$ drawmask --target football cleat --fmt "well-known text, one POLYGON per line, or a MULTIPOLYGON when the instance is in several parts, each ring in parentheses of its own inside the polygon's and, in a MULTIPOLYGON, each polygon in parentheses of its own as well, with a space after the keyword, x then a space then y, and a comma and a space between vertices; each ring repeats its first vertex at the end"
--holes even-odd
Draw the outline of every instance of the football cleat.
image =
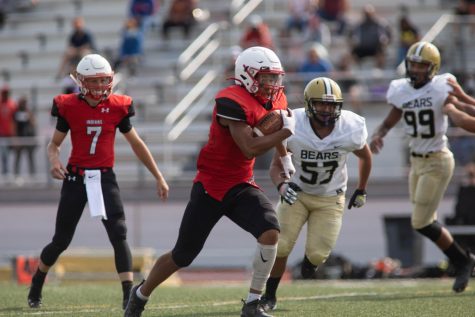
POLYGON ((475 256, 471 253, 469 253, 468 262, 467 260, 466 264, 457 268, 455 279, 453 286, 453 291, 458 292, 456 293, 463 292, 467 286, 472 273, 475 266, 475 256))
POLYGON ((42 287, 34 284, 35 283, 32 283, 28 294, 28 304, 30 308, 40 308, 42 304, 42 294, 41 296, 42 287))
POLYGON ((243 300, 242 299, 243 305, 240 317, 273 317, 273 316, 266 313, 259 300, 255 300, 251 302, 247 303, 243 300))
POLYGON ((277 302, 276 297, 269 297, 265 295, 260 299, 260 304, 266 312, 269 311, 273 310, 277 307, 276 302, 277 302))
POLYGON ((145 282, 143 280, 141 283, 132 288, 124 313, 124 317, 140 317, 144 309, 145 305, 148 302, 139 298, 136 293, 137 289, 145 282))

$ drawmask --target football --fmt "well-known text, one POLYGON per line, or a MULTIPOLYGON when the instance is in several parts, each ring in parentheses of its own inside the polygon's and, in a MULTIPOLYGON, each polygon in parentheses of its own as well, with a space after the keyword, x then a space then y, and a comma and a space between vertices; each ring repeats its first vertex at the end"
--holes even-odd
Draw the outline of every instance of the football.
POLYGON ((283 121, 279 110, 274 110, 265 115, 256 125, 253 129, 253 132, 258 136, 268 135, 273 133, 279 130, 283 127, 283 121))

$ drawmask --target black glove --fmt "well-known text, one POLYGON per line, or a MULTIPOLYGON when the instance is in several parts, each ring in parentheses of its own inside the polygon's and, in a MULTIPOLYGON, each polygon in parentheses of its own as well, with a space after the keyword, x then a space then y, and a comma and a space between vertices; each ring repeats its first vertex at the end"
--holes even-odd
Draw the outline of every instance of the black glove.
POLYGON ((281 182, 277 187, 279 193, 281 197, 281 201, 282 203, 284 201, 290 205, 294 204, 298 197, 298 191, 301 191, 301 188, 296 184, 292 182, 281 182))
POLYGON ((348 205, 348 209, 350 209, 353 207, 359 208, 363 206, 366 202, 366 196, 367 194, 365 190, 361 189, 356 189, 351 198, 348 205))

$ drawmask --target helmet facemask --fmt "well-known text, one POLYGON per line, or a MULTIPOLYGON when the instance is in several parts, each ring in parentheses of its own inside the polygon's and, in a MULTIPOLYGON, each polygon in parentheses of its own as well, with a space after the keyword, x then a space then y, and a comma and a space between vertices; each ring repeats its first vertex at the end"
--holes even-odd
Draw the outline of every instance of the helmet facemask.
POLYGON ((324 101, 317 99, 310 99, 309 104, 307 108, 307 115, 309 115, 321 125, 325 127, 332 126, 336 123, 340 116, 343 103, 342 102, 328 101, 324 101))
POLYGON ((254 85, 257 87, 256 91, 254 95, 261 103, 272 102, 278 99, 283 91, 284 86, 282 85, 283 73, 272 72, 264 71, 259 71, 255 77, 255 81, 254 85))
POLYGON ((422 87, 429 82, 432 78, 431 74, 433 74, 434 64, 426 61, 416 61, 408 56, 405 61, 406 69, 406 76, 409 80, 412 86, 417 89, 422 87))
POLYGON ((80 90, 82 94, 94 100, 104 100, 108 98, 112 91, 113 81, 113 75, 106 75, 84 76, 77 73, 76 75, 79 82, 80 90))

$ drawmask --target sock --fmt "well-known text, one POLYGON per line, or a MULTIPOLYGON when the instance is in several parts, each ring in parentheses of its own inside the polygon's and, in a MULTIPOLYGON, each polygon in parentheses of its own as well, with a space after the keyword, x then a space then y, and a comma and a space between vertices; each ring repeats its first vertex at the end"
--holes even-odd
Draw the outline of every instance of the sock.
POLYGON ((459 267, 460 266, 464 265, 467 261, 468 260, 467 253, 455 240, 446 250, 443 250, 444 254, 451 260, 454 265, 459 267))
POLYGON ((149 297, 146 296, 141 293, 141 290, 142 286, 141 286, 137 289, 136 293, 137 297, 142 300, 144 301, 148 301, 149 297))
POLYGON ((270 274, 272 268, 274 264, 277 252, 277 244, 273 245, 263 245, 258 243, 256 252, 254 257, 253 266, 253 273, 250 288, 254 290, 261 291, 264 289, 267 280, 270 274))
POLYGON ((282 277, 282 276, 278 277, 269 277, 266 284, 266 289, 265 296, 268 298, 276 298, 276 292, 282 277))
POLYGON ((48 272, 43 272, 38 268, 33 277, 32 278, 32 284, 34 284, 41 287, 43 286, 47 273, 48 272))
POLYGON ((133 284, 133 282, 131 281, 122 281, 122 285, 123 295, 124 300, 129 298, 130 292, 132 288, 133 284))
POLYGON ((252 293, 248 293, 247 300, 246 298, 246 303, 249 303, 253 301, 258 300, 262 297, 261 296, 260 294, 252 293))

